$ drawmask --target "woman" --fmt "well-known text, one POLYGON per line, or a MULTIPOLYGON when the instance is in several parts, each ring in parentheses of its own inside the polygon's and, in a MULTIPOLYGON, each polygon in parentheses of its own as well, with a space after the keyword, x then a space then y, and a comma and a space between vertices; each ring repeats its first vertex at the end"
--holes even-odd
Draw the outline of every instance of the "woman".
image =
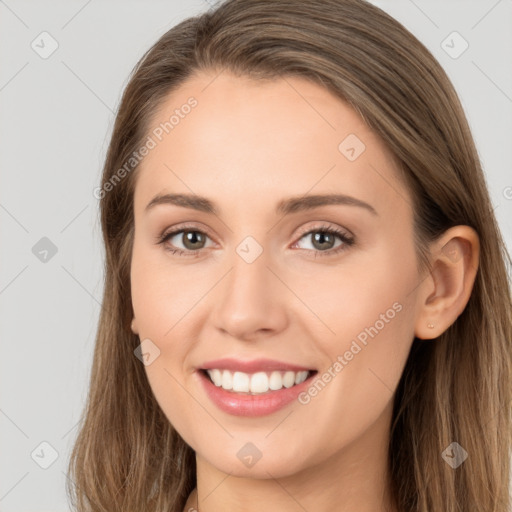
POLYGON ((511 367, 511 299, 505 264, 510 261, 496 223, 478 156, 461 104, 447 76, 426 48, 392 17, 363 0, 229 0, 211 12, 186 20, 166 33, 140 60, 124 92, 110 143, 99 194, 106 255, 106 282, 87 405, 69 466, 76 510, 226 511, 230 510, 445 511, 509 511, 511 367))

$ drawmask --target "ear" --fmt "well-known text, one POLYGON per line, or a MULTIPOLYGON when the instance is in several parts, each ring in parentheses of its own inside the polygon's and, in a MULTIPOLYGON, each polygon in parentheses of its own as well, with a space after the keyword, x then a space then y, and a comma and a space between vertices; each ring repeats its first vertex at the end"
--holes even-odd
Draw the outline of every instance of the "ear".
POLYGON ((415 327, 415 336, 420 339, 432 339, 438 337, 454 322, 464 309, 470 297, 478 268, 480 247, 478 235, 472 227, 460 225, 449 229, 431 245, 431 254, 432 270, 422 282, 418 294, 417 313, 415 327))
POLYGON ((138 335, 139 334, 135 317, 132 320, 131 325, 131 329, 133 333, 138 335))

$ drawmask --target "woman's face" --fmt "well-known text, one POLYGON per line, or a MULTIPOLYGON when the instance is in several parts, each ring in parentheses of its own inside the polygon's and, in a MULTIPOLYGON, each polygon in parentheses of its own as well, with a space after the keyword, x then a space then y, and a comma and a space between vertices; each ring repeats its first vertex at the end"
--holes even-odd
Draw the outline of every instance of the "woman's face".
POLYGON ((168 97, 151 124, 147 142, 148 153, 139 167, 134 199, 135 225, 131 279, 135 331, 141 338, 147 375, 155 397, 171 423, 201 459, 227 474, 258 478, 281 477, 315 466, 334 456, 359 458, 385 452, 393 398, 415 334, 418 276, 413 239, 413 221, 410 196, 399 179, 391 155, 353 109, 321 87, 298 77, 259 82, 222 72, 219 76, 204 73, 196 75, 168 97), (168 198, 149 205, 156 196, 186 194, 188 203, 168 198), (207 366, 219 370, 211 373, 219 386, 211 382, 202 370, 207 366), (317 372, 300 383, 306 374, 293 372, 300 368, 317 372), (178 232, 159 244, 159 239, 173 230, 178 232), (320 197, 339 195, 338 200, 329 202, 320 197), (256 392, 226 390, 234 380, 236 389, 256 392))

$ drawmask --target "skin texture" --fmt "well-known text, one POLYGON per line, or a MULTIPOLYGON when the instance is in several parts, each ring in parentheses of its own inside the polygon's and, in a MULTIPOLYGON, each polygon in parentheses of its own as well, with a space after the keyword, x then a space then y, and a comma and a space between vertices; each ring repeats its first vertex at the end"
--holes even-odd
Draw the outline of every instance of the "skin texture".
POLYGON ((259 82, 225 72, 197 74, 169 96, 150 126, 155 128, 193 95, 199 104, 152 149, 141 164, 134 195, 135 229, 131 275, 134 318, 131 329, 143 340, 149 337, 161 353, 145 370, 154 395, 171 423, 197 454, 197 494, 194 490, 184 510, 199 507, 200 512, 226 511, 395 511, 387 496, 387 450, 393 398, 414 337, 433 340, 451 325, 467 304, 476 272, 479 248, 477 234, 468 226, 453 227, 431 246, 434 269, 431 274, 419 275, 414 251, 412 199, 399 178, 392 155, 352 108, 326 90, 299 77, 259 82), (219 410, 206 396, 194 371, 206 361, 229 356, 249 360, 264 356, 317 369, 320 376, 348 351, 358 335, 381 319, 396 304, 401 307, 350 361, 306 405, 295 401, 276 413, 256 418, 236 417, 219 410), (350 205, 329 205, 285 215, 275 213, 276 203, 289 196, 342 193, 369 203, 378 214, 350 205), (219 207, 219 216, 174 205, 159 205, 145 213, 145 206, 158 194, 173 193, 205 195, 219 207), (354 238, 354 243, 335 255, 342 242, 337 236, 321 245, 312 238, 320 226, 336 227, 354 238), (156 242, 159 235, 186 222, 208 236, 191 244, 180 232, 163 245, 156 242), (235 250, 248 235, 255 239, 264 252, 249 264, 235 250), (365 144, 365 150, 352 162, 337 147, 351 133, 365 144), (263 454, 255 465, 246 468, 236 454, 249 441, 263 454), (181 256, 164 249, 173 245, 192 254, 196 246, 200 256, 181 256))

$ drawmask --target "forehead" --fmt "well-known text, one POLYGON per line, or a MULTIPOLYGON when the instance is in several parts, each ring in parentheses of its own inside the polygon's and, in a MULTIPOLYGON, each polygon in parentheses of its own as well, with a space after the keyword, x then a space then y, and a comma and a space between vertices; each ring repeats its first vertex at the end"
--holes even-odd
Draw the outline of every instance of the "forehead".
POLYGON ((287 77, 271 80, 256 80, 245 77, 238 77, 225 71, 218 73, 198 73, 168 95, 149 124, 148 135, 155 143, 140 164, 135 192, 135 208, 140 211, 158 193, 180 192, 210 197, 217 203, 238 204, 240 208, 262 206, 266 197, 273 206, 281 197, 316 193, 338 192, 358 194, 361 199, 378 204, 395 197, 400 188, 402 197, 406 193, 397 178, 396 163, 388 149, 350 105, 319 85, 299 77, 287 77))

